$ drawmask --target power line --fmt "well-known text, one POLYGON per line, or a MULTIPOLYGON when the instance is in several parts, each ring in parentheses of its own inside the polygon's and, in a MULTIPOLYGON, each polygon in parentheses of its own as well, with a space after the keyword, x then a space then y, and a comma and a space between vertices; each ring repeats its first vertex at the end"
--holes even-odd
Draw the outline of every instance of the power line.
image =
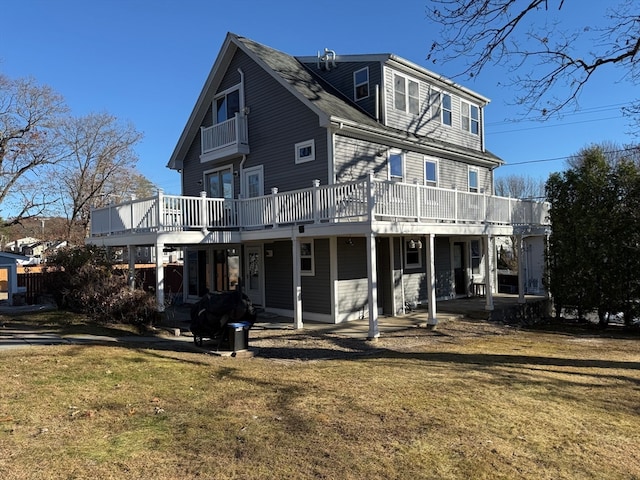
POLYGON ((618 116, 614 117, 610 117, 595 119, 579 121, 571 122, 563 122, 562 124, 546 125, 534 127, 529 127, 517 129, 508 130, 496 132, 491 132, 490 135, 494 135, 499 134, 516 132, 521 131, 542 129, 549 128, 556 128, 562 126, 579 124, 596 122, 615 119, 619 119, 621 117, 618 116))
POLYGON ((528 122, 534 122, 554 120, 560 120, 566 117, 596 113, 600 113, 612 110, 618 110, 622 107, 634 104, 626 101, 625 103, 620 103, 586 108, 575 112, 559 114, 555 116, 556 118, 545 116, 541 116, 530 118, 508 119, 500 121, 486 123, 486 126, 492 126, 528 122))
MULTIPOLYGON (((502 165, 502 167, 513 166, 528 164, 540 163, 547 162, 563 160, 567 160, 576 156, 577 155, 571 155, 567 156, 553 158, 532 160, 510 163, 506 163, 502 165)), ((607 151, 603 152, 604 155, 620 153, 637 150, 640 148, 632 145, 631 147, 628 147, 616 150, 607 151)))

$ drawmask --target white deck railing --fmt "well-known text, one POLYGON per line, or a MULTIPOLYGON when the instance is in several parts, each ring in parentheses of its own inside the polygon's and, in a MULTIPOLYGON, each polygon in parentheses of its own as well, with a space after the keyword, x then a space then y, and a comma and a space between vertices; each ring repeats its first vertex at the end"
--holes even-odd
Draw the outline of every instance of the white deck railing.
POLYGON ((201 127, 201 153, 203 154, 232 145, 247 144, 248 140, 246 116, 236 113, 235 117, 209 127, 201 127))
POLYGON ((321 186, 316 183, 311 188, 285 192, 274 189, 270 195, 246 199, 223 199, 200 197, 165 195, 161 192, 150 198, 130 201, 93 210, 91 216, 91 236, 117 235, 125 233, 217 229, 248 229, 271 228, 299 223, 391 221, 402 221, 422 223, 468 223, 502 225, 548 225, 548 204, 544 203, 395 182, 375 180, 370 177, 365 180, 321 186))

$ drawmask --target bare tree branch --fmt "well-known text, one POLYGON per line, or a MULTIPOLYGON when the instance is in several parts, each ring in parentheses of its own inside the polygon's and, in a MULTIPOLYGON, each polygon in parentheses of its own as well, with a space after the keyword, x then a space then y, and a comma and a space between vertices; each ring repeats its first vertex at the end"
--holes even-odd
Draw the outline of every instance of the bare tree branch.
MULTIPOLYGON (((560 112, 569 105, 576 103, 579 95, 597 71, 614 68, 620 72, 620 78, 636 84, 640 78, 640 9, 634 0, 619 0, 618 4, 608 7, 604 13, 595 11, 593 21, 574 31, 567 31, 564 22, 567 8, 574 7, 577 3, 561 0, 430 0, 427 16, 441 26, 437 39, 432 45, 426 58, 434 62, 449 62, 463 58, 467 61, 458 75, 471 78, 480 75, 490 64, 505 67, 514 76, 506 81, 506 86, 516 87, 520 93, 515 99, 516 103, 525 107, 526 113, 537 112, 545 116, 560 112)), ((625 113, 637 115, 639 108, 636 104, 625 113)))

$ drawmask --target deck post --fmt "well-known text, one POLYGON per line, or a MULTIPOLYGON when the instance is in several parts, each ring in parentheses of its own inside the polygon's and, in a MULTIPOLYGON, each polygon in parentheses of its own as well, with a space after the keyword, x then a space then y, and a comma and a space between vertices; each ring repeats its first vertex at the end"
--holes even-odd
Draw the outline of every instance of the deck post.
POLYGON ((271 208, 272 206, 272 224, 273 228, 277 228, 278 224, 278 211, 277 204, 278 198, 277 196, 278 192, 278 188, 276 187, 272 187, 271 192, 272 203, 271 208))
POLYGON ((294 329, 303 329, 302 306, 301 279, 300 242, 298 237, 294 234, 292 238, 293 271, 293 310, 294 316, 293 321, 294 325, 294 329))
POLYGON ((486 299, 485 310, 490 311, 494 309, 492 288, 493 284, 492 271, 492 267, 493 255, 491 254, 492 238, 489 234, 482 237, 483 241, 483 247, 485 263, 485 297, 486 299))
POLYGON ((376 239, 374 234, 371 231, 366 237, 368 281, 368 298, 369 322, 368 339, 375 339, 379 337, 378 318, 377 291, 377 267, 376 262, 377 258, 376 247, 376 239))
POLYGON ((133 249, 136 247, 132 245, 127 245, 128 257, 128 281, 130 290, 133 291, 135 288, 135 255, 133 249))
POLYGON ((524 246, 524 239, 522 234, 518 234, 520 235, 516 235, 516 248, 518 264, 518 303, 526 303, 525 296, 525 269, 524 246))
POLYGON ((320 217, 320 191, 319 193, 320 179, 314 179, 312 183, 313 190, 312 203, 313 201, 312 207, 313 217, 314 223, 319 223, 320 217))
MULTIPOLYGON (((200 197, 200 222, 201 232, 206 235, 209 222, 208 216, 207 201, 207 191, 201 191, 199 195, 200 197)), ((223 213, 223 217, 221 220, 223 226, 225 221, 223 213)))
POLYGON ((164 312, 165 308, 164 301, 165 303, 164 288, 164 277, 163 254, 164 245, 161 241, 156 243, 155 248, 156 277, 156 294, 157 308, 159 312, 164 312))
POLYGON ((164 193, 162 189, 157 189, 157 213, 158 231, 163 231, 164 229, 164 197, 163 199, 164 193))
POLYGON ((434 234, 428 234, 426 240, 427 284, 428 316, 427 325, 430 327, 437 325, 436 306, 436 288, 435 265, 435 244, 434 240, 435 236, 434 234))

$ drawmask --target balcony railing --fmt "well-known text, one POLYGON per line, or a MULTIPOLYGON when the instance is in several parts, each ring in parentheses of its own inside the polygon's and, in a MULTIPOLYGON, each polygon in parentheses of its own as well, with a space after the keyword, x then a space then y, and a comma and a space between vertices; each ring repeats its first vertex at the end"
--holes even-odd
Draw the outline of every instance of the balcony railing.
POLYGON ((230 229, 242 230, 280 227, 299 223, 397 221, 424 223, 452 223, 530 226, 548 225, 548 204, 544 203, 395 182, 375 180, 369 177, 363 180, 332 185, 315 185, 310 188, 285 192, 273 189, 270 195, 246 199, 225 199, 166 195, 161 192, 153 197, 92 210, 91 223, 91 236, 119 235, 129 233, 146 232, 230 229))
POLYGON ((241 153, 248 153, 248 141, 247 116, 236 113, 233 118, 209 127, 201 127, 201 151, 202 155, 209 154, 215 156, 217 152, 229 152, 234 154, 241 153))

